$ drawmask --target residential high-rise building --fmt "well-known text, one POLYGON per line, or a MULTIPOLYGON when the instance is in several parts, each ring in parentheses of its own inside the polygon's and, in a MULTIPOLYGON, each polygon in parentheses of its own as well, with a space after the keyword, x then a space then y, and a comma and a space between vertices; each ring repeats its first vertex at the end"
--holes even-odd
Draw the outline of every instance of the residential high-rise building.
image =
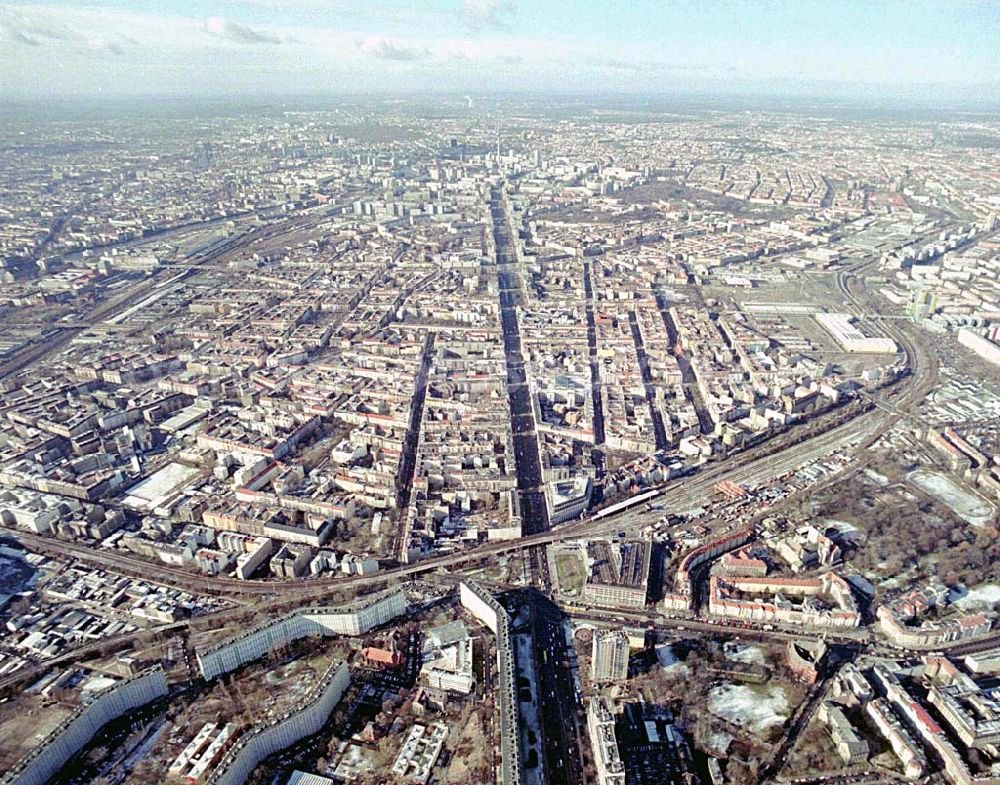
POLYGON ((595 631, 593 639, 591 677, 594 682, 613 681, 623 681, 627 679, 628 673, 629 641, 627 633, 622 630, 613 631, 609 630, 595 631))

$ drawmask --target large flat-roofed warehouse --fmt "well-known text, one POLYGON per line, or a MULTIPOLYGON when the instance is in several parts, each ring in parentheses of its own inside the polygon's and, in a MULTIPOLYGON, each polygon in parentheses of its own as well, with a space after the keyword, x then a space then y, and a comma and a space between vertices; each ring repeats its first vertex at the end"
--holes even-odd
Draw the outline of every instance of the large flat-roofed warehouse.
POLYGON ((586 553, 588 576, 583 592, 583 598, 593 604, 609 607, 644 607, 646 599, 651 557, 651 542, 638 540, 615 542, 606 540, 597 540, 586 543, 586 553))
POLYGON ((853 315, 838 313, 818 313, 813 317, 823 327, 846 352, 853 353, 882 353, 891 354, 897 352, 897 345, 891 338, 866 336, 854 323, 857 319, 853 315))

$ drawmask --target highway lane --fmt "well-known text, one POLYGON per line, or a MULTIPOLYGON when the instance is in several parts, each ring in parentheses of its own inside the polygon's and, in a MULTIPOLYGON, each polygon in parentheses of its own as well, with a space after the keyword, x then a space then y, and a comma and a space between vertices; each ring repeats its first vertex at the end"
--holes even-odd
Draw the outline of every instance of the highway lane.
MULTIPOLYGON (((568 537, 609 533, 622 529, 634 531, 668 514, 704 505, 712 498, 712 487, 722 477, 742 486, 758 486, 845 446, 857 444, 884 431, 899 419, 894 412, 877 411, 865 414, 780 453, 740 463, 740 455, 693 478, 665 484, 654 503, 664 502, 658 510, 624 512, 594 524, 589 518, 510 543, 482 547, 448 557, 439 557, 407 567, 391 569, 369 579, 336 579, 283 584, 200 578, 184 571, 154 564, 137 557, 103 553, 87 547, 35 537, 34 546, 62 553, 148 578, 152 566, 170 579, 162 581, 188 590, 230 594, 239 602, 261 601, 259 611, 263 614, 280 605, 322 598, 327 592, 476 562, 497 554, 515 552, 529 547, 537 555, 545 543, 568 537)), ((743 638, 778 642, 801 638, 803 633, 718 623, 696 618, 676 618, 655 612, 633 613, 589 611, 563 608, 574 620, 618 624, 616 616, 677 633, 729 634, 743 638)), ((565 766, 565 776, 557 781, 576 782, 578 735, 571 733, 572 717, 565 714, 562 700, 557 701, 547 745, 546 771, 557 772, 565 766)), ((77 649, 37 667, 42 670, 73 661, 107 647, 126 647, 136 634, 126 634, 77 649)), ((565 697, 565 686, 554 662, 540 670, 540 685, 546 698, 565 697)), ((558 616, 544 617, 535 632, 542 649, 554 651, 558 643, 558 616)), ((859 646, 871 642, 873 630, 840 631, 828 639, 859 646)), ((1000 635, 950 648, 949 653, 980 651, 1000 644, 1000 635)), ((915 404, 927 382, 927 375, 915 376, 904 400, 915 404)), ((900 342, 916 367, 928 368, 915 344, 900 342)), ((155 628, 157 632, 184 632, 187 621, 155 628)), ((212 614, 217 618, 246 612, 244 607, 212 614)), ((797 729, 804 728, 816 705, 804 712, 797 729)), ((24 533, 7 530, 11 535, 24 540, 24 533)), ((24 673, 11 675, 22 680, 24 673)), ((794 733, 786 746, 792 747, 794 733)))
POLYGON ((685 398, 695 409, 702 433, 710 433, 714 427, 714 422, 701 394, 690 360, 684 352, 678 336, 678 329, 670 312, 670 304, 661 287, 657 287, 655 291, 655 299, 659 311, 680 371, 682 375, 685 398))
MULTIPOLYGON (((69 344, 79 333, 113 316, 129 307, 151 292, 160 281, 154 276, 137 282, 123 291, 119 292, 103 303, 97 305, 85 315, 77 319, 77 326, 62 328, 57 332, 38 343, 27 346, 0 365, 0 379, 9 377, 32 365, 69 344)), ((53 327, 62 327, 57 321, 53 327)))
MULTIPOLYGON (((199 594, 257 594, 266 585, 262 582, 248 582, 212 576, 200 576, 187 570, 153 562, 144 558, 119 551, 108 551, 69 541, 29 533, 0 524, 0 532, 16 540, 30 551, 44 554, 56 559, 74 559, 87 564, 199 594)), ((283 585, 279 583, 271 583, 271 589, 265 593, 277 595, 283 585)), ((236 601, 247 602, 251 600, 235 596, 236 601)))
POLYGON ((790 785, 884 785, 888 782, 912 783, 913 779, 908 779, 901 774, 885 769, 874 770, 866 769, 857 773, 850 770, 835 772, 817 776, 811 775, 790 780, 779 779, 778 782, 786 782, 790 785))
MULTIPOLYGON (((671 512, 681 512, 707 503, 712 497, 714 484, 722 477, 740 485, 753 486, 763 484, 846 445, 858 443, 883 433, 899 419, 894 413, 872 411, 774 455, 757 458, 737 456, 694 477, 665 484, 654 502, 663 504, 659 510, 627 511, 595 523, 589 518, 513 542, 488 545, 451 556, 434 558, 414 565, 389 569, 376 576, 316 580, 298 583, 248 582, 218 578, 201 578, 188 572, 117 552, 108 554, 85 546, 4 530, 34 548, 191 591, 225 595, 242 606, 209 615, 217 624, 246 612, 245 603, 254 603, 257 615, 265 615, 290 605, 323 600, 333 592, 488 560, 495 556, 531 548, 536 556, 542 550, 538 546, 564 538, 598 535, 623 530, 633 532, 671 512)), ((677 633, 728 634, 750 639, 784 641, 801 637, 802 633, 719 624, 702 619, 670 617, 655 613, 629 616, 636 624, 651 624, 677 633)), ((904 349, 914 374, 898 400, 900 410, 917 403, 936 378, 936 364, 919 340, 911 339, 904 327, 890 331, 904 349)), ((55 659, 0 680, 0 689, 60 665, 74 662, 98 652, 128 647, 142 632, 117 636, 69 651, 55 659)), ((89 321, 99 321, 141 299, 156 282, 149 280, 89 313, 89 321)), ((573 735, 558 735, 547 769, 575 766, 573 735)), ((1000 645, 1000 635, 948 647, 949 654, 960 656, 1000 645)), ((23 367, 68 343, 76 333, 69 330, 19 367, 23 367)), ((862 644, 871 641, 872 631, 860 630, 829 637, 847 643, 862 644)), ((576 620, 607 622, 609 613, 569 611, 576 620)), ((156 633, 184 633, 191 622, 184 621, 153 628, 156 633)), ((554 672, 543 677, 543 684, 559 685, 560 674, 554 672)), ((554 626, 541 633, 547 645, 554 642, 554 626)), ((850 280, 844 279, 844 291, 853 296, 850 280)), ((558 724, 567 725, 565 715, 558 724)))
POLYGON ((882 427, 885 414, 871 412, 807 440, 783 452, 748 461, 744 464, 725 462, 686 479, 672 481, 660 489, 660 495, 649 499, 650 510, 632 510, 603 519, 598 524, 588 528, 588 534, 601 535, 625 529, 635 531, 652 524, 671 513, 681 513, 709 505, 714 499, 714 485, 724 479, 748 488, 764 485, 804 465, 828 456, 841 447, 859 442, 882 427))
POLYGON ((581 709, 571 671, 568 665, 570 656, 563 625, 564 615, 544 594, 530 589, 525 596, 532 608, 534 655, 541 703, 545 708, 540 719, 542 725, 544 765, 547 785, 573 785, 583 781, 583 764, 579 747, 580 731, 577 720, 577 711, 581 709))
POLYGON ((182 620, 147 629, 104 638, 78 647, 52 658, 5 675, 0 680, 0 692, 12 686, 41 676, 52 668, 73 663, 106 652, 112 652, 130 647, 138 636, 143 634, 179 632, 187 628, 190 620, 182 620))
POLYGON ((352 576, 312 579, 293 582, 249 581, 213 576, 197 576, 186 570, 157 563, 118 551, 107 551, 80 544, 27 533, 1 525, 0 531, 18 540, 30 549, 63 558, 68 556, 90 564, 202 593, 243 596, 243 600, 270 596, 288 599, 322 596, 324 592, 374 583, 393 577, 406 577, 443 568, 451 568, 563 539, 604 534, 624 529, 634 531, 672 512, 683 512, 712 499, 714 484, 723 476, 739 484, 757 484, 778 477, 801 464, 826 455, 837 445, 861 436, 877 425, 884 413, 878 412, 874 418, 857 418, 775 456, 766 456, 735 467, 724 464, 693 477, 668 483, 660 488, 661 509, 646 511, 631 510, 602 519, 596 524, 588 518, 562 525, 550 531, 526 536, 516 540, 487 544, 451 555, 429 558, 415 564, 386 569, 373 576, 352 576))
POLYGON ((805 700, 799 705, 790 721, 784 728, 780 739, 771 751, 769 760, 759 772, 756 781, 760 785, 766 785, 774 780, 785 764, 788 753, 794 748, 796 742, 819 708, 836 673, 836 669, 828 662, 822 668, 825 672, 820 680, 810 688, 805 700))
POLYGON ((591 265, 589 261, 585 261, 583 267, 583 273, 588 342, 588 351, 591 381, 591 396, 593 412, 594 443, 595 447, 593 455, 598 478, 602 477, 604 473, 604 456, 602 447, 606 439, 603 406, 603 399, 598 356, 597 352, 596 325, 591 270, 591 265))
POLYGON ((958 642, 953 645, 945 647, 949 655, 955 657, 963 657, 970 654, 981 653, 993 649, 1000 648, 1000 633, 996 633, 968 641, 958 642))
POLYGON ((656 400, 656 388, 653 381, 642 335, 639 327, 635 309, 629 311, 629 323, 648 406, 654 431, 657 451, 662 451, 668 449, 668 442, 661 412, 656 400))

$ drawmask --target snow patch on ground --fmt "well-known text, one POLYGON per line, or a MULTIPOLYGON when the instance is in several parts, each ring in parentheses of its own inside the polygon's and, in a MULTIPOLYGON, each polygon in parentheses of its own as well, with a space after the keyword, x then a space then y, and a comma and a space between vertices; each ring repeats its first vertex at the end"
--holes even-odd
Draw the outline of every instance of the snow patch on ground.
POLYGON ((992 515, 993 509, 985 500, 968 492, 947 476, 933 472, 919 470, 909 473, 908 480, 921 490, 935 497, 950 508, 962 519, 975 526, 986 525, 992 515))
POLYGON ((672 675, 684 675, 688 673, 689 669, 686 663, 679 659, 671 644, 663 644, 655 648, 655 652, 660 666, 665 673, 672 675))
MULTIPOLYGON (((518 680, 523 677, 528 683, 531 696, 531 702, 520 701, 521 689, 517 690, 520 715, 525 726, 533 732, 536 739, 541 739, 540 697, 537 686, 531 635, 518 634, 512 636, 516 667, 515 673, 518 680)), ((525 781, 534 785, 543 785, 544 781, 543 766, 526 771, 525 781)), ((523 754, 527 755, 531 747, 536 746, 528 743, 527 734, 523 734, 522 741, 523 754)))
POLYGON ((954 601, 954 605, 964 610, 975 610, 979 609, 990 608, 995 604, 1000 601, 1000 586, 993 584, 983 584, 970 590, 965 594, 954 601))
POLYGON ((763 647, 755 645, 746 645, 734 643, 727 643, 724 648, 725 654, 729 659, 745 663, 761 664, 762 665, 767 664, 768 660, 768 656, 767 652, 763 647))
POLYGON ((790 710, 787 696, 783 689, 776 685, 737 685, 726 683, 713 688, 709 692, 709 710, 716 715, 755 734, 762 735, 772 728, 781 726, 788 719, 790 710))
POLYGON ((723 731, 715 731, 710 734, 706 740, 707 751, 716 753, 724 756, 728 754, 728 750, 734 739, 732 735, 723 731))
POLYGON ((857 527, 853 523, 839 519, 833 518, 826 518, 821 522, 827 527, 835 528, 839 531, 844 532, 852 532, 859 531, 857 527))
POLYGON ((158 500, 175 490, 198 474, 198 469, 174 462, 172 462, 132 487, 124 501, 125 505, 143 509, 151 509, 158 500))
POLYGON ((890 480, 885 476, 868 467, 863 473, 879 485, 883 487, 890 485, 890 480))

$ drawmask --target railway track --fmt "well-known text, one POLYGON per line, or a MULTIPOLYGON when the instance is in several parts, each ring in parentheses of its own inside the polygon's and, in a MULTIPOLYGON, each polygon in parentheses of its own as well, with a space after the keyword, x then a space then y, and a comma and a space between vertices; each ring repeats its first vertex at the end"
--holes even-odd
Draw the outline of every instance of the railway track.
MULTIPOLYGON (((0 365, 0 379, 7 378, 33 365, 67 345, 81 332, 117 315, 147 295, 162 282, 155 274, 147 279, 138 282, 127 290, 96 306, 73 325, 64 327, 41 342, 25 348, 0 365)), ((315 227, 329 219, 327 214, 317 215, 301 215, 253 229, 201 254, 185 259, 184 266, 196 267, 207 265, 237 250, 241 247, 274 240, 289 233, 315 227)), ((346 202, 326 208, 325 212, 345 206, 351 202, 346 202)))
MULTIPOLYGON (((322 598, 323 594, 343 588, 374 584, 390 578, 410 576, 487 560, 493 557, 598 532, 634 527, 627 522, 637 514, 633 509, 602 518, 598 527, 590 517, 518 539, 486 544, 454 554, 426 559, 413 564, 392 567, 374 575, 311 579, 282 583, 238 579, 215 576, 196 576, 184 569, 158 563, 117 551, 104 551, 84 545, 28 533, 1 525, 0 531, 19 541, 30 549, 62 558, 70 557, 83 562, 204 594, 225 596, 236 595, 254 601, 269 597, 288 599, 306 597, 322 598)), ((867 423, 867 417, 880 417, 884 414, 874 409, 834 428, 808 437, 780 455, 785 459, 779 462, 770 453, 760 456, 750 451, 737 459, 716 465, 691 478, 672 481, 659 486, 660 495, 682 507, 711 495, 713 485, 721 477, 734 472, 751 477, 764 476, 779 469, 799 455, 803 461, 811 458, 817 448, 826 453, 829 444, 848 439, 867 423)), ((537 575, 547 577, 547 565, 542 558, 537 575)))
MULTIPOLYGON (((869 446, 894 426, 905 414, 910 413, 938 383, 938 362, 919 335, 912 334, 898 324, 891 324, 888 319, 871 320, 889 337, 896 341, 903 350, 906 370, 913 376, 913 383, 896 397, 896 408, 900 412, 890 414, 883 425, 871 436, 864 446, 869 446)), ((881 315, 879 304, 864 285, 864 279, 859 275, 871 266, 873 262, 867 262, 836 272, 837 287, 861 317, 867 314, 881 315), (855 292, 854 287, 861 283, 861 291, 855 292)))
MULTIPOLYGON (((455 554, 429 558, 413 564, 391 567, 375 575, 309 579, 287 584, 211 576, 196 576, 183 569, 157 563, 117 551, 109 552, 78 544, 32 534, 0 525, 0 531, 18 540, 30 549, 64 558, 68 556, 83 562, 203 594, 240 597, 255 602, 270 598, 287 600, 309 598, 320 599, 331 591, 374 584, 393 578, 405 578, 442 569, 451 569, 564 539, 610 531, 641 527, 645 523, 635 510, 628 509, 602 519, 599 525, 590 517, 518 539, 486 544, 455 554)), ((809 435, 777 456, 771 455, 766 442, 760 451, 750 450, 733 459, 706 469, 693 477, 670 481, 654 489, 675 508, 690 507, 696 500, 710 497, 714 483, 727 475, 754 478, 781 473, 785 466, 812 459, 815 453, 831 451, 837 442, 846 441, 868 431, 886 413, 873 409, 833 428, 809 435)), ((547 564, 537 567, 539 577, 547 573, 547 564)))

